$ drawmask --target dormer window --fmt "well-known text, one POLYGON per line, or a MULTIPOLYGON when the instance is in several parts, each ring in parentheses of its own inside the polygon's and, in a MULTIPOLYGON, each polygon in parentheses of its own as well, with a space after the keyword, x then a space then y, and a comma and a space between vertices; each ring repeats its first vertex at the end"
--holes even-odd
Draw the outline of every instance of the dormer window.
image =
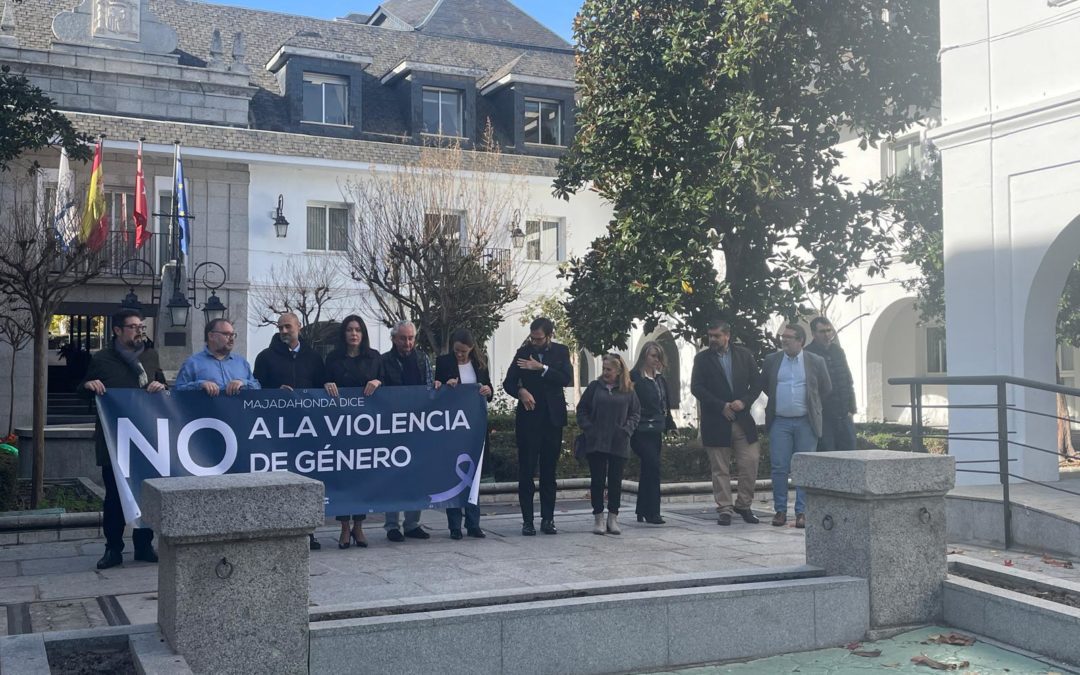
POLYGON ((562 138, 562 104, 556 101, 526 98, 524 102, 524 142, 533 144, 557 146, 563 145, 562 138))
POLYGON ((305 72, 303 76, 303 114, 302 121, 325 124, 348 125, 348 93, 349 83, 347 78, 321 74, 305 72))
POLYGON ((423 112, 422 129, 423 133, 457 137, 465 137, 463 120, 464 104, 464 98, 462 90, 430 87, 423 87, 423 112))

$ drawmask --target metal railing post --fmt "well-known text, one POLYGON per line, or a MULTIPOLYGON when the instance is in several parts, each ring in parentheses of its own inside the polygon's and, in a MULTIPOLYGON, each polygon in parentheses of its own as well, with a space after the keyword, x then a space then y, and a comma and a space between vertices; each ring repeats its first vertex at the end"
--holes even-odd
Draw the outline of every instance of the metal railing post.
POLYGON ((1011 548, 1012 542, 1011 522, 1012 518, 1009 486, 1009 454, 1007 393, 1005 380, 997 383, 997 401, 996 406, 997 416, 999 475, 1002 487, 1002 491, 1004 522, 1004 540, 1006 549, 1011 548))
POLYGON ((922 424, 922 408, 921 404, 922 394, 922 385, 918 383, 914 383, 910 385, 910 394, 912 417, 912 445, 914 451, 925 453, 926 451, 923 443, 922 424))

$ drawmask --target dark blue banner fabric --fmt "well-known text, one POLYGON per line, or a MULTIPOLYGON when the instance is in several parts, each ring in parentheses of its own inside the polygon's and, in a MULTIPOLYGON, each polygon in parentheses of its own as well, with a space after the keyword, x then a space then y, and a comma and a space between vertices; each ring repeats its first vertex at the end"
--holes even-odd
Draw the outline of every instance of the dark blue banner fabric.
POLYGON ((149 478, 287 470, 325 483, 327 516, 373 512, 461 507, 475 494, 486 431, 486 403, 475 384, 435 390, 419 387, 383 387, 367 398, 360 389, 343 389, 333 398, 320 389, 244 391, 236 395, 211 397, 202 392, 165 392, 151 394, 141 390, 112 389, 98 398, 98 410, 128 522, 139 518, 138 501, 142 481, 149 478))

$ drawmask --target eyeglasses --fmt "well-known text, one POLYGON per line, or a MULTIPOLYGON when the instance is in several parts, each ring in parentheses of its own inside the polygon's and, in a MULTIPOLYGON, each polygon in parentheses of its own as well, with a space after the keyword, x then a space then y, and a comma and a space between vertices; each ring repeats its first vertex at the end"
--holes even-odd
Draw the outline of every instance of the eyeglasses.
POLYGON ((792 334, 783 334, 782 333, 781 338, 785 340, 796 340, 800 339, 796 335, 792 334))
POLYGON ((130 324, 122 326, 123 329, 131 329, 137 332, 146 332, 146 326, 142 324, 130 324))
POLYGON ((215 333, 220 335, 229 340, 235 339, 237 337, 237 333, 233 332, 211 331, 211 333, 215 333))

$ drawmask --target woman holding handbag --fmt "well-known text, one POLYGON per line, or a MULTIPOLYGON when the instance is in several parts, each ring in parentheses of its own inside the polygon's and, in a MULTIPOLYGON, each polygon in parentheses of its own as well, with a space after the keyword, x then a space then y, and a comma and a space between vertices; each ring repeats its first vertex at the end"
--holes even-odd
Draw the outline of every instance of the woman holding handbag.
POLYGON ((660 460, 663 433, 674 429, 675 425, 670 413, 667 383, 662 373, 667 367, 665 354, 662 347, 655 341, 648 341, 642 347, 637 361, 630 374, 641 408, 641 419, 631 439, 631 447, 640 460, 640 471, 636 507, 637 521, 660 525, 665 523, 660 513, 660 460))
POLYGON ((621 534, 617 519, 620 505, 623 471, 630 454, 630 439, 638 423, 640 415, 640 403, 635 393, 625 362, 617 354, 607 354, 602 359, 602 376, 588 385, 577 406, 577 422, 584 436, 584 452, 590 468, 590 492, 594 518, 593 534, 621 534), (608 513, 605 525, 604 514, 604 497, 605 481, 608 493, 608 513))

